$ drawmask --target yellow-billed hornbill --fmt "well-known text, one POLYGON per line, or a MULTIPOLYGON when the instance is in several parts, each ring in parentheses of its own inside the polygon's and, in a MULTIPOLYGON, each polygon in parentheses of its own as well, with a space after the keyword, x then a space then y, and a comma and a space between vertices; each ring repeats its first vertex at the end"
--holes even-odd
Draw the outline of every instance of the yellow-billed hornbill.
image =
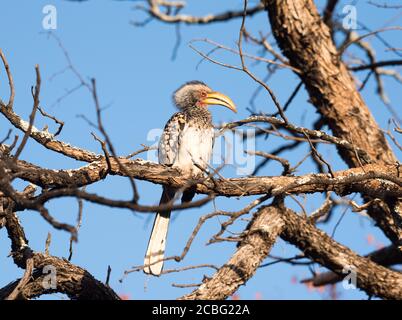
MULTIPOLYGON (((235 105, 230 98, 223 94, 212 90, 205 84, 199 81, 191 81, 186 83, 174 92, 173 98, 173 102, 180 111, 174 114, 166 124, 159 143, 158 152, 159 163, 165 165, 177 167, 183 172, 192 176, 198 176, 206 168, 211 156, 212 152, 214 137, 214 132, 211 115, 207 107, 210 105, 219 105, 224 106, 237 113, 235 105)), ((160 275, 163 265, 163 261, 167 234, 171 210, 165 210, 156 213, 153 227, 144 261, 144 272, 149 274, 160 275)), ((165 204, 171 202, 175 197, 177 189, 164 186, 162 195, 160 200, 160 204, 165 204)), ((194 195, 194 190, 190 189, 184 191, 182 197, 182 202, 191 201, 194 195)))

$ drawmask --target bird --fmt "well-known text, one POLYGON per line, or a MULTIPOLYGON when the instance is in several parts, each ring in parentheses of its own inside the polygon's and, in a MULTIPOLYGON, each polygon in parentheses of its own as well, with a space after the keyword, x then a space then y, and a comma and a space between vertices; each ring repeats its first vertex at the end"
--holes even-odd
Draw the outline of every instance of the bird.
MULTIPOLYGON (((158 160, 160 164, 178 168, 189 177, 201 176, 205 171, 211 158, 214 140, 214 128, 212 122, 212 116, 207 107, 211 105, 218 105, 223 106, 236 113, 236 106, 228 96, 213 90, 202 81, 188 81, 173 92, 173 103, 180 111, 173 114, 166 124, 158 144, 158 160)), ((170 218, 171 210, 161 210, 156 213, 144 260, 144 273, 156 276, 161 274, 163 267, 166 242, 170 218)), ((168 186, 163 186, 163 191, 160 200, 160 205, 174 202, 179 189, 168 186)), ((182 204, 191 201, 195 194, 194 188, 190 187, 182 192, 182 204)))

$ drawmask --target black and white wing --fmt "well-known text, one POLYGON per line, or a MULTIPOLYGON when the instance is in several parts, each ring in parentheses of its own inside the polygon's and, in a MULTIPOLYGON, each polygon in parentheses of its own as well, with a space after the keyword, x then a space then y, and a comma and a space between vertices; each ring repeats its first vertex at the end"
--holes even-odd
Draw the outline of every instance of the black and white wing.
POLYGON ((174 164, 179 152, 180 144, 180 137, 184 129, 186 124, 186 120, 185 116, 182 112, 178 112, 173 115, 166 124, 162 135, 159 142, 158 151, 158 159, 160 164, 170 165, 174 164))
MULTIPOLYGON (((157 212, 148 245, 144 261, 144 272, 148 274, 160 275, 163 267, 163 261, 165 250, 168 229, 171 211, 169 210, 165 210, 157 212)), ((180 144, 180 137, 185 125, 185 117, 183 113, 179 112, 174 114, 166 124, 162 135, 159 142, 158 153, 158 159, 160 164, 169 165, 173 165, 175 162, 178 156, 180 144)), ((168 203, 174 199, 176 190, 167 186, 164 186, 162 195, 160 201, 160 205, 168 203)))

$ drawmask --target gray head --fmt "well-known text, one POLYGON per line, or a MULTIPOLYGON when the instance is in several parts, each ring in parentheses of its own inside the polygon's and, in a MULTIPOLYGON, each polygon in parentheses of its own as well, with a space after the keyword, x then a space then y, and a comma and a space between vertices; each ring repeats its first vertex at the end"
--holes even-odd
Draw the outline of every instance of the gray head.
POLYGON ((200 81, 190 81, 187 82, 176 90, 173 95, 173 101, 176 107, 180 109, 183 109, 191 107, 206 107, 209 105, 221 105, 227 107, 236 113, 236 108, 232 100, 228 97, 218 92, 215 92, 209 87, 204 83, 200 81))
POLYGON ((200 81, 194 81, 196 80, 187 82, 181 86, 174 92, 173 97, 173 102, 177 108, 182 109, 189 107, 195 106, 202 98, 206 96, 206 94, 212 91, 206 84, 200 81))

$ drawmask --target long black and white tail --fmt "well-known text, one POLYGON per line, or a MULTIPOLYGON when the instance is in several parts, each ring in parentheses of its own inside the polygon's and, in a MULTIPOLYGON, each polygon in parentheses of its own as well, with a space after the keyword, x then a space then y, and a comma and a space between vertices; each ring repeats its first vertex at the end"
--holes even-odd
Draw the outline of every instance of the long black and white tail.
MULTIPOLYGON (((164 261, 161 261, 164 257, 166 243, 171 211, 167 210, 165 211, 157 212, 155 218, 151 235, 149 240, 147 249, 144 261, 144 272, 151 275, 159 276, 162 270, 164 261)), ((162 195, 160 201, 160 205, 165 204, 169 202, 174 198, 175 194, 175 190, 168 188, 164 187, 162 195)))

